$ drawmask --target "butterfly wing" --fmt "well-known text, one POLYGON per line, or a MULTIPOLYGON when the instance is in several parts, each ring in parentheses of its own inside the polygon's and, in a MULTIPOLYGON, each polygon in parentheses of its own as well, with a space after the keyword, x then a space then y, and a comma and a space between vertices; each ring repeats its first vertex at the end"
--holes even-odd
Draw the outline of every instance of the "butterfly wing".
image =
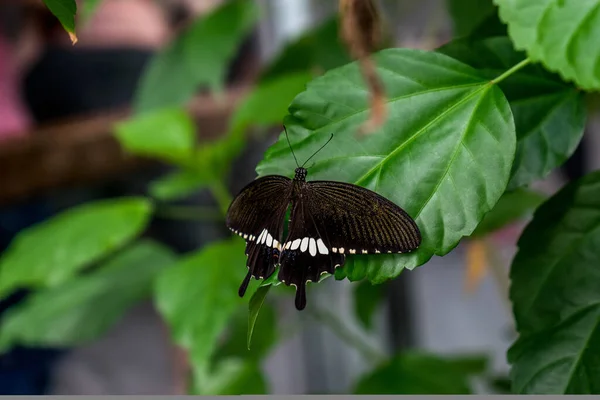
POLYGON ((282 239, 285 213, 290 201, 292 186, 292 181, 288 178, 276 175, 272 175, 257 179, 242 189, 232 202, 227 212, 226 223, 228 228, 246 240, 246 249, 248 273, 240 287, 239 294, 243 297, 252 276, 259 279, 266 278, 272 274, 279 259, 282 239))
POLYGON ((403 210, 392 202, 372 191, 355 185, 340 182, 326 181, 312 181, 305 184, 302 190, 302 194, 293 204, 289 234, 284 243, 280 260, 279 279, 287 285, 294 285, 296 289, 296 308, 303 309, 306 304, 305 286, 307 282, 318 282, 323 273, 334 273, 336 267, 344 266, 346 254, 392 253, 413 251, 421 244, 421 234, 414 220, 403 210))
POLYGON ((310 212, 314 217, 318 225, 324 227, 324 232, 334 252, 350 254, 398 253, 410 252, 418 248, 421 242, 420 230, 415 222, 403 209, 384 197, 368 189, 355 185, 341 182, 327 181, 313 181, 308 183, 307 190, 313 200, 310 203, 310 212))

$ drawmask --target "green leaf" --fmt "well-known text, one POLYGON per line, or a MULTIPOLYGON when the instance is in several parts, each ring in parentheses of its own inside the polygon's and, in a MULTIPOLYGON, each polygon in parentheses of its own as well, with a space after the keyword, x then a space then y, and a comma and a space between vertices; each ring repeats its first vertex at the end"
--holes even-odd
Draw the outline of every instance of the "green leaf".
POLYGON ((282 75, 263 83, 259 83, 243 102, 238 107, 232 117, 231 127, 233 131, 243 130, 249 125, 269 125, 280 123, 287 112, 287 108, 296 95, 305 89, 306 83, 313 77, 310 73, 302 71, 282 75))
POLYGON ((213 90, 219 90, 223 84, 229 63, 235 55, 241 43, 247 36, 257 21, 259 15, 258 8, 254 2, 242 0, 231 0, 195 22, 181 34, 163 51, 154 58, 142 76, 135 100, 135 109, 138 113, 169 106, 185 104, 201 86, 207 86, 213 90))
MULTIPOLYGON (((374 55, 378 73, 383 81, 387 94, 388 120, 381 130, 360 138, 356 132, 369 115, 369 95, 357 64, 353 63, 331 71, 309 83, 307 90, 297 96, 290 107, 290 114, 285 121, 295 153, 301 163, 325 142, 331 133, 335 134, 334 142, 314 159, 314 165, 309 166, 309 180, 330 179, 357 184, 378 192, 403 208, 415 219, 422 233, 423 243, 415 253, 402 255, 350 256, 344 269, 350 280, 360 280, 366 276, 375 284, 397 276, 403 268, 411 269, 428 261, 434 254, 444 255, 453 249, 463 236, 470 235, 483 217, 496 203, 506 187, 515 151, 515 135, 511 112, 502 92, 470 67, 439 53, 405 49, 388 49, 374 55)), ((257 169, 259 175, 277 174, 292 176, 295 164, 283 133, 278 142, 269 149, 257 169)))
POLYGON ((92 272, 72 279, 56 287, 36 292, 20 304, 10 309, 3 318, 0 330, 0 348, 6 349, 12 345, 59 347, 75 346, 98 338, 117 322, 128 309, 150 293, 155 276, 163 269, 175 261, 175 254, 160 244, 145 240, 122 251, 92 272))
MULTIPOLYGON (((261 316, 257 319, 248 314, 248 307, 240 307, 229 324, 228 334, 225 340, 219 347, 214 356, 214 360, 222 360, 228 358, 237 358, 248 361, 252 360, 259 362, 275 344, 277 337, 275 309, 267 303, 261 307, 261 316), (251 347, 248 342, 248 334, 250 326, 254 333, 254 340, 251 347)), ((255 298, 264 288, 259 288, 250 301, 250 308, 255 298)), ((254 316, 258 316, 257 312, 254 316)))
MULTIPOLYGON (((508 187, 511 190, 545 177, 555 168, 561 165, 573 154, 583 135, 586 121, 585 109, 583 93, 562 82, 558 76, 548 73, 539 66, 531 65, 520 70, 500 83, 500 87, 503 91, 510 104, 515 123, 517 135, 517 150, 508 187)), ((443 53, 479 69, 483 75, 492 79, 524 59, 525 55, 514 50, 508 38, 504 37, 496 37, 483 40, 462 39, 454 41, 438 50, 443 53)))
POLYGON ((587 90, 595 90, 600 89, 600 71, 597 61, 600 56, 600 0, 569 1, 561 0, 494 0, 498 6, 501 19, 508 24, 509 34, 517 49, 526 50, 530 58, 534 61, 540 61, 551 71, 558 72, 567 80, 573 80, 581 87, 587 90))
MULTIPOLYGON (((478 368, 474 368, 472 361, 466 365, 461 358, 455 362, 451 359, 445 359, 430 355, 411 352, 407 352, 394 357, 359 380, 355 394, 471 394, 469 382, 469 376, 483 371, 478 368)), ((477 367, 485 367, 485 363, 478 362, 477 367)))
POLYGON ((91 202, 63 212, 52 218, 20 232, 12 242, 0 259, 0 294, 5 295, 16 288, 34 288, 46 286, 55 286, 68 280, 80 270, 97 261, 126 243, 144 230, 153 210, 152 204, 144 198, 123 198, 91 202))
POLYGON ((229 359, 220 362, 215 370, 209 374, 196 372, 194 375, 194 387, 193 394, 200 395, 236 395, 267 394, 267 385, 258 364, 254 362, 246 362, 236 359, 229 359))
MULTIPOLYGON (((235 238, 213 243, 180 261, 177 265, 165 271, 159 276, 155 290, 155 299, 158 309, 166 320, 176 343, 189 350, 192 363, 198 372, 207 368, 208 362, 214 351, 218 338, 224 331, 235 312, 245 301, 238 296, 238 288, 247 271, 245 267, 246 259, 243 240, 236 236, 235 238)), ((255 285, 248 289, 246 296, 252 296, 255 285)))
POLYGON ((374 285, 367 281, 363 281, 356 284, 354 288, 354 301, 355 313, 359 320, 367 329, 371 329, 372 325, 372 317, 374 312, 384 299, 386 294, 384 289, 385 287, 381 285, 374 285))
POLYGON ((487 18, 496 13, 496 8, 494 5, 492 0, 447 0, 447 7, 452 19, 454 32, 455 36, 465 36, 470 34, 487 18))
POLYGON ((84 20, 89 20, 93 15, 102 1, 103 0, 86 0, 82 5, 82 16, 84 20))
POLYGON ((115 135, 125 149, 134 154, 151 157, 185 166, 190 164, 194 151, 196 140, 196 127, 194 122, 186 112, 180 109, 165 109, 142 115, 118 124, 115 129, 115 135))
POLYGON ((511 373, 514 391, 518 393, 600 393, 600 382, 596 379, 600 366, 600 360, 597 356, 600 350, 600 291, 600 275, 598 268, 600 261, 600 172, 595 172, 567 186, 545 203, 537 210, 531 223, 527 226, 518 243, 519 250, 512 264, 510 276, 512 283, 510 292, 517 328, 520 334, 519 340, 509 352, 509 362, 514 366, 511 373))
POLYGON ((295 72, 302 72, 319 70, 324 71, 341 66, 351 61, 351 59, 345 47, 339 38, 339 22, 337 17, 327 20, 286 45, 261 75, 261 81, 266 81, 284 75, 295 72))
POLYGON ((163 201, 167 201, 182 198, 208 186, 210 182, 206 177, 193 171, 187 170, 181 170, 170 173, 151 182, 149 186, 149 193, 155 198, 163 201))
POLYGON ((473 233, 471 237, 481 237, 500 229, 512 223, 528 216, 545 200, 545 196, 537 192, 525 189, 518 189, 514 191, 504 193, 496 205, 484 218, 473 233))
POLYGON ((271 287, 270 285, 266 286, 261 285, 251 298, 249 305, 247 333, 247 338, 246 345, 248 350, 252 349, 251 348, 251 344, 252 338, 259 313, 262 307, 266 297, 271 287))
POLYGON ((75 31, 75 16, 77 12, 77 5, 75 0, 44 0, 45 5, 60 22, 63 27, 70 35, 72 41, 76 42, 75 31))

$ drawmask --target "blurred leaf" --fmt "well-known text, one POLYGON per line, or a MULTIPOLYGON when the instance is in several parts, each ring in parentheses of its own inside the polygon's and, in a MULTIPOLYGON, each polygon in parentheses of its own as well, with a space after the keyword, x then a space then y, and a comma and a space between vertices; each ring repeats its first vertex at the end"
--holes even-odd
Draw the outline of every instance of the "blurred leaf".
POLYGON ((497 8, 498 7, 494 7, 494 12, 480 22, 480 24, 474 27, 469 36, 473 40, 481 40, 486 38, 504 36, 508 36, 507 26, 501 21, 498 15, 497 8))
POLYGON ((82 14, 83 19, 88 20, 92 17, 95 12, 102 1, 103 0, 86 0, 82 5, 82 11, 81 16, 82 14))
POLYGON ((31 288, 57 285, 68 280, 79 270, 88 266, 114 251, 143 231, 147 225, 153 209, 152 204, 144 198, 122 198, 90 202, 65 211, 43 222, 19 232, 0 259, 0 294, 5 295, 15 288, 31 288))
POLYGON ((261 285, 253 295, 250 300, 249 305, 247 324, 247 338, 246 345, 248 350, 252 349, 251 348, 251 342, 253 334, 259 313, 262 307, 266 297, 271 287, 272 286, 263 286, 261 285))
MULTIPOLYGON (((381 130, 365 137, 357 137, 357 130, 370 114, 369 94, 365 89, 362 76, 356 62, 333 70, 309 83, 306 91, 297 96, 290 107, 290 114, 285 121, 296 156, 302 162, 324 143, 332 132, 336 134, 333 144, 320 153, 309 170, 309 180, 330 179, 358 184, 375 191, 402 207, 415 219, 422 233, 423 243, 418 250, 410 254, 367 256, 349 256, 344 270, 351 281, 367 278, 376 284, 395 277, 406 267, 411 269, 426 262, 434 255, 444 255, 453 249, 463 236, 470 235, 483 217, 496 203, 506 188, 514 156, 515 138, 511 112, 502 92, 470 67, 438 53, 407 49, 389 49, 375 54, 374 59, 388 96, 388 120, 381 130)), ((296 167, 283 133, 278 142, 267 151, 257 169, 258 175, 278 174, 290 177, 296 167)))
POLYGON ((77 38, 75 32, 75 16, 77 12, 77 5, 75 0, 44 0, 45 5, 60 22, 69 35, 73 43, 77 43, 77 38))
POLYGON ((321 72, 344 65, 352 60, 343 44, 339 39, 339 22, 337 17, 328 20, 294 40, 287 44, 260 76, 262 82, 287 74, 295 72, 321 70, 321 72))
POLYGON ((164 201, 174 200, 185 197, 199 190, 208 186, 209 182, 205 176, 196 173, 190 170, 181 170, 170 173, 155 180, 150 183, 149 190, 150 194, 155 198, 164 201))
POLYGON ((509 34, 516 48, 520 50, 526 50, 532 61, 541 61, 549 70, 558 72, 567 80, 573 80, 582 88, 590 91, 600 89, 600 71, 597 61, 600 57, 600 14, 598 10, 599 4, 598 0, 575 1, 555 0, 494 0, 499 8, 500 18, 508 24, 509 34))
POLYGON ((533 191, 521 188, 513 191, 504 193, 498 202, 490 212, 486 214, 484 218, 470 237, 481 237, 498 230, 514 222, 522 219, 531 214, 546 198, 543 194, 533 191))
POLYGON ((512 394, 511 389, 511 381, 509 377, 501 376, 497 376, 489 379, 488 382, 489 385, 493 390, 496 394, 512 394))
POLYGON ((229 359, 220 362, 215 371, 209 374, 201 373, 196 372, 194 386, 193 394, 200 395, 236 395, 267 394, 267 385, 258 365, 254 362, 247 362, 237 359, 229 359))
POLYGON ((213 90, 219 90, 223 84, 228 65, 234 56, 241 43, 247 36, 257 21, 259 14, 257 5, 253 1, 237 0, 230 0, 195 22, 181 34, 164 50, 153 59, 141 79, 141 84, 136 93, 135 108, 136 112, 143 112, 169 106, 185 104, 197 91, 202 86, 207 86, 213 90))
POLYGON ((511 374, 514 393, 547 394, 600 393, 600 382, 595 371, 600 371, 600 304, 600 275, 598 267, 600 263, 600 170, 568 185, 538 208, 531 223, 527 226, 518 242, 519 250, 512 264, 510 276, 512 284, 510 292, 517 329, 520 335, 516 344, 509 350, 508 359, 513 366, 511 374))
POLYGON ((127 151, 138 155, 151 157, 185 166, 190 164, 196 141, 196 127, 194 122, 186 112, 180 109, 164 109, 155 112, 135 117, 117 125, 115 131, 116 137, 127 151))
POLYGON ((129 308, 150 293, 153 281, 158 272, 175 261, 175 255, 168 248, 148 240, 144 240, 118 253, 97 269, 87 274, 73 278, 59 286, 34 293, 23 302, 11 308, 3 318, 0 330, 0 348, 5 349, 15 344, 29 346, 60 347, 74 346, 97 339, 116 323, 129 308))
POLYGON ((243 130, 249 125, 270 125, 280 123, 286 114, 289 105, 296 95, 304 90, 307 82, 311 80, 312 76, 310 73, 302 71, 281 75, 271 80, 258 85, 237 108, 231 119, 231 123, 233 131, 243 130))
MULTIPOLYGON (((261 312, 261 317, 257 320, 251 321, 252 317, 249 318, 248 307, 243 307, 238 310, 229 324, 227 339, 221 344, 216 352, 214 359, 219 360, 230 358, 237 358, 247 361, 253 360, 258 362, 265 356, 275 343, 277 338, 276 319, 275 311, 272 306, 267 303, 262 305, 261 312), (254 332, 254 340, 251 347, 248 346, 248 337, 249 323, 252 324, 252 328, 254 332)), ((259 288, 250 301, 251 305, 256 296, 265 288, 259 288)))
POLYGON ((493 0, 447 0, 447 6, 452 19, 454 32, 454 36, 465 36, 470 34, 487 18, 496 13, 496 8, 493 3, 493 0))
POLYGON ((385 286, 372 284, 368 281, 362 281, 354 285, 354 298, 355 312, 358 318, 367 329, 371 329, 372 325, 372 316, 377 308, 385 298, 385 286))
MULTIPOLYGON (((175 342, 189 351, 192 364, 197 371, 207 370, 208 362, 215 349, 218 338, 225 330, 228 323, 238 307, 246 302, 238 296, 238 288, 246 273, 246 258, 244 250, 244 241, 236 236, 231 239, 212 243, 201 250, 188 256, 164 272, 159 276, 155 290, 155 299, 158 309, 168 324, 175 342)), ((252 284, 245 296, 251 296, 257 285, 252 284)))
MULTIPOLYGON (((511 190, 545 177, 555 168, 561 165, 573 154, 583 135, 586 119, 583 94, 571 86, 566 84, 557 76, 546 71, 539 66, 529 65, 510 76, 499 84, 510 104, 514 119, 517 135, 517 149, 508 187, 511 190)), ((478 41, 466 39, 454 41, 438 50, 443 53, 479 69, 482 74, 492 79, 524 59, 526 55, 515 51, 509 39, 505 37, 496 37, 478 41)))
POLYGON ((456 360, 440 358, 436 356, 410 352, 396 356, 359 380, 355 394, 471 394, 471 389, 469 383, 469 376, 483 372, 481 366, 485 367, 485 363, 470 361, 466 363, 460 359, 456 360))

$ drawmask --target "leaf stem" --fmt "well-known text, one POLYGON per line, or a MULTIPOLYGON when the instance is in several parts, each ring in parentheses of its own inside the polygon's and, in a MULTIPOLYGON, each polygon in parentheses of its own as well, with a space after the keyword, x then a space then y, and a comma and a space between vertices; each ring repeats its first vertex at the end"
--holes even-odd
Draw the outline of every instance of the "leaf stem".
POLYGON ((210 189, 212 194, 216 200, 223 216, 225 216, 232 200, 232 197, 227 188, 223 182, 219 180, 214 182, 210 185, 210 189))
POLYGON ((497 84, 499 83, 506 78, 531 63, 531 59, 527 58, 526 58, 503 73, 491 81, 492 84, 497 84))
POLYGON ((337 314, 336 314, 328 310, 312 306, 310 309, 309 315, 315 319, 318 322, 326 326, 342 340, 358 351, 367 359, 375 363, 380 363, 386 358, 383 353, 368 343, 361 337, 357 335, 350 329, 339 319, 337 314))

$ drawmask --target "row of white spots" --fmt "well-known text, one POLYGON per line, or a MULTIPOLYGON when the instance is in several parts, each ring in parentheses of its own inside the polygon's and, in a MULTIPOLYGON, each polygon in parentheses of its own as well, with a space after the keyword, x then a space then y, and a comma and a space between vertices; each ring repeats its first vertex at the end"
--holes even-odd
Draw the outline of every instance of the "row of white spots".
MULTIPOLYGON (((305 237, 305 238, 287 242, 283 247, 285 249, 295 250, 299 248, 304 253, 308 248, 310 254, 314 257, 317 253, 317 249, 320 254, 329 254, 329 251, 322 240, 320 238, 316 240, 312 238, 305 237)), ((271 234, 264 228, 257 240, 257 244, 265 244, 270 247, 274 247, 281 250, 282 248, 278 241, 272 238, 271 234)), ((253 241, 257 236, 245 234, 232 229, 231 230, 235 233, 244 238, 253 241)), ((346 249, 342 247, 338 248, 334 247, 330 249, 334 253, 344 254, 346 249)), ((348 249, 349 254, 356 254, 358 250, 354 249, 348 249)), ((369 254, 368 250, 362 249, 361 254, 369 254)), ((374 254, 381 254, 380 250, 374 250, 374 254)), ((386 253, 393 253, 389 249, 386 253)), ((402 251, 398 251, 398 253, 402 253, 402 251)))
POLYGON ((277 249, 281 250, 281 244, 275 239, 272 236, 268 231, 267 229, 263 229, 263 230, 260 234, 257 239, 257 244, 265 244, 269 247, 277 248, 277 249))
POLYGON ((284 249, 296 250, 299 248, 301 252, 308 251, 312 256, 316 256, 317 253, 324 255, 330 254, 328 249, 320 238, 316 240, 313 238, 306 237, 301 239, 299 238, 292 241, 288 241, 284 246, 284 249))

